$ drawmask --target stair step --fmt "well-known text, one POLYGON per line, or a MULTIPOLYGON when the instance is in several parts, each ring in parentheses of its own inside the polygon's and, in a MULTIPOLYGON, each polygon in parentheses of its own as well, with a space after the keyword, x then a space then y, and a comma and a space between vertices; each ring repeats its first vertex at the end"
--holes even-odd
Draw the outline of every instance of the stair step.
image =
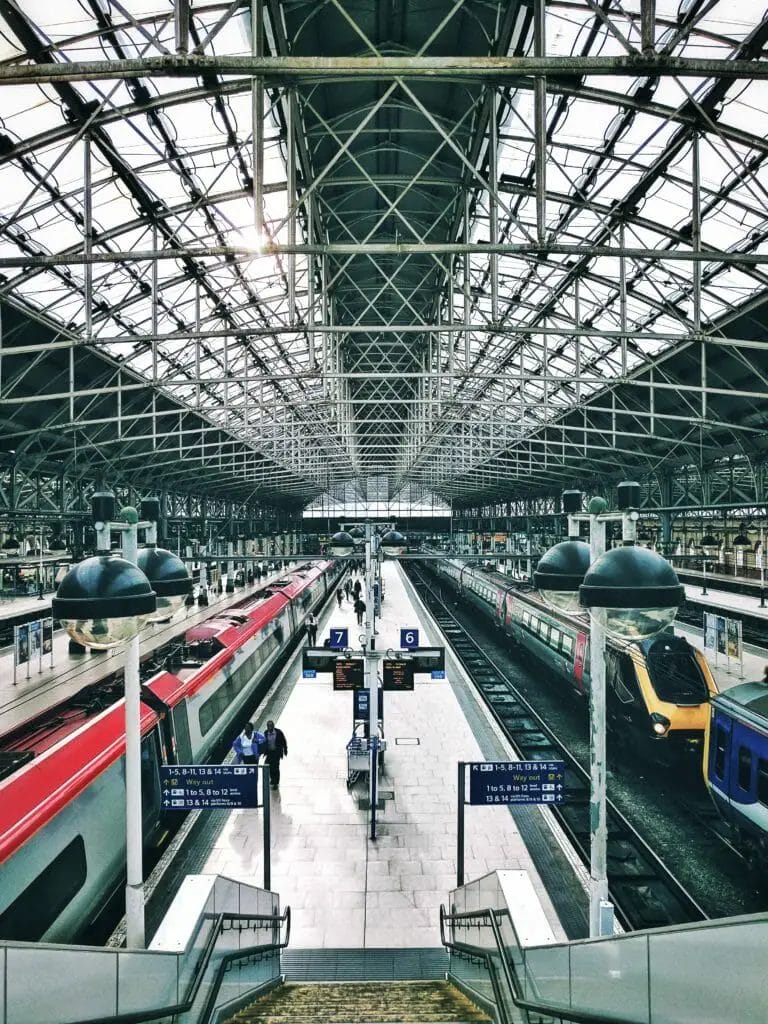
POLYGON ((325 982, 303 983, 286 983, 239 1011, 227 1024, 417 1024, 490 1024, 490 1018, 456 988, 446 981, 377 982, 360 981, 343 983, 325 982))

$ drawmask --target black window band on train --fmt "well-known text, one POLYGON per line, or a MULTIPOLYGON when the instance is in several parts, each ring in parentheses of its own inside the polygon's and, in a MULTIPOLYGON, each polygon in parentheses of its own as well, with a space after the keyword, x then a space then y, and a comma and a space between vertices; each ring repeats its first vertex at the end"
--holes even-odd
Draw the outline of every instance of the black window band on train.
POLYGON ((273 652, 281 646, 282 638, 282 629, 280 626, 280 634, 277 630, 265 638, 256 650, 217 690, 199 709, 199 724, 201 735, 205 736, 228 710, 231 704, 244 687, 249 685, 257 671, 273 652))
POLYGON ((68 904, 85 884, 87 873, 87 867, 83 837, 79 835, 68 844, 0 915, 0 938, 5 940, 38 942, 48 930, 68 904))

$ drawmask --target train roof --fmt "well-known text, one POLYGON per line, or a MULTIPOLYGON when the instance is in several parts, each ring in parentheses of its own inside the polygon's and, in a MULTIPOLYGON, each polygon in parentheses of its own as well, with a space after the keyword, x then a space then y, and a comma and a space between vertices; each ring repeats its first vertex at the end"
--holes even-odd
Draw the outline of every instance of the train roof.
POLYGON ((713 697, 712 702, 723 711, 742 720, 749 721, 763 728, 768 728, 768 683, 760 681, 738 684, 729 688, 713 697))

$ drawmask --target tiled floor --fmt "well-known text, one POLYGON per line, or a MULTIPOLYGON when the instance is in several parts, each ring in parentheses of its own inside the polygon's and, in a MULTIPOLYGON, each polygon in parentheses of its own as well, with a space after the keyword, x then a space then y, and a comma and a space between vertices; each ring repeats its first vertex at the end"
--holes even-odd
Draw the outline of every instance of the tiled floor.
MULTIPOLYGON (((385 694, 384 712, 387 746, 381 789, 394 794, 380 814, 377 841, 367 839, 367 812, 358 809, 358 798, 366 792, 362 781, 350 792, 346 785, 346 744, 352 729, 352 693, 334 693, 328 674, 312 679, 298 679, 278 723, 287 735, 290 756, 283 762, 280 792, 272 793, 272 887, 292 909, 291 948, 433 946, 439 944, 438 913, 456 882, 457 760, 484 760, 448 682, 418 675, 414 693, 385 694)), ((503 808, 467 807, 466 816, 465 878, 472 879, 497 868, 528 868, 551 921, 555 915, 509 813, 503 808)), ((261 811, 233 812, 212 851, 205 869, 259 885, 262 877, 261 811)), ((398 647, 400 627, 421 625, 421 645, 437 641, 415 614, 396 563, 384 563, 385 600, 377 648, 398 647)), ((350 603, 323 619, 318 640, 321 644, 330 624, 350 626, 350 638, 358 636, 350 603)))

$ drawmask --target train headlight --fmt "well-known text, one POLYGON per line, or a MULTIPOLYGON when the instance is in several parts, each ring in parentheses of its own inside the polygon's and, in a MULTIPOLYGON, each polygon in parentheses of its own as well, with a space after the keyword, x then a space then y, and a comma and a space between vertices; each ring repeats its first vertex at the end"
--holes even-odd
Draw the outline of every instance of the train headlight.
POLYGON ((661 737, 666 735, 671 725, 671 721, 666 717, 657 712, 653 712, 650 717, 654 734, 661 737))
POLYGON ((685 594, 672 567, 664 558, 648 549, 632 546, 625 546, 608 551, 593 563, 579 590, 582 605, 590 609, 609 634, 620 640, 648 638, 672 623, 685 594))
POLYGON ((52 615, 59 619, 69 636, 79 643, 97 650, 105 650, 118 646, 131 639, 140 631, 149 616, 156 611, 156 594, 143 572, 135 565, 117 556, 101 554, 86 559, 71 568, 62 581, 52 602, 52 615))
POLYGON ((174 553, 151 544, 138 552, 138 566, 147 578, 157 595, 157 610, 149 616, 147 621, 160 623, 169 621, 184 605, 185 597, 192 592, 192 580, 184 563, 174 553))
POLYGON ((534 573, 534 584, 539 591, 543 600, 553 609, 573 613, 581 610, 579 588, 589 568, 590 560, 590 549, 588 544, 577 540, 568 540, 555 545, 542 556, 534 573))

